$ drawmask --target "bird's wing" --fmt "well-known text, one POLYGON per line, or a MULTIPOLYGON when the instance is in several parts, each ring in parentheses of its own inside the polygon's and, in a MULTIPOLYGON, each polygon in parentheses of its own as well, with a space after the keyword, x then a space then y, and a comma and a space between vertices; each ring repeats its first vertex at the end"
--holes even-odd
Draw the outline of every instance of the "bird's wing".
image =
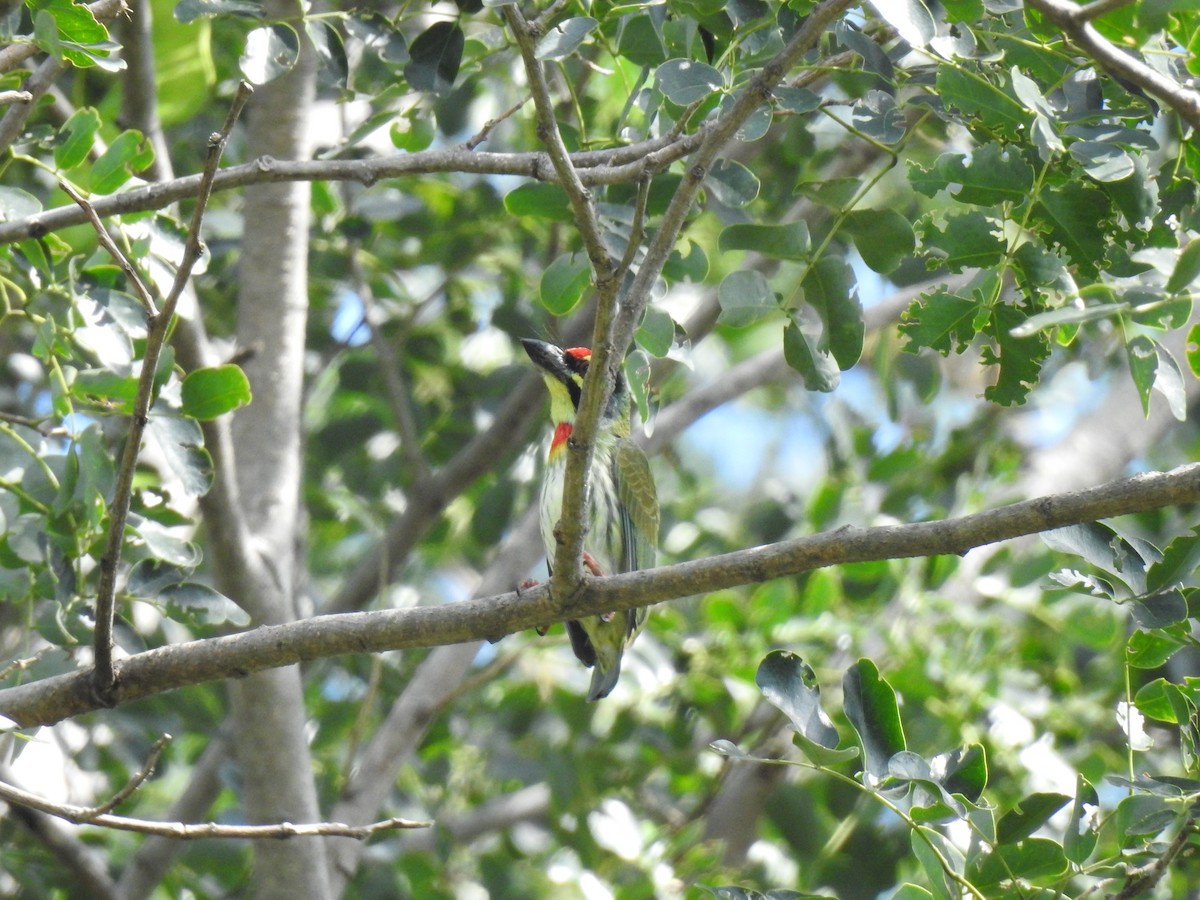
POLYGON ((641 449, 629 439, 617 440, 614 449, 615 482, 622 509, 623 559, 621 572, 654 567, 659 526, 659 512, 655 485, 647 459, 641 449))

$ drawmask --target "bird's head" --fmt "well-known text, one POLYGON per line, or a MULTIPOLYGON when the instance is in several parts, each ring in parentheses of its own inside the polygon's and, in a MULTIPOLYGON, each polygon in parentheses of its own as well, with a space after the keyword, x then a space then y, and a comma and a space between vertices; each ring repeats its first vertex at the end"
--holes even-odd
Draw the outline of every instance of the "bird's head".
MULTIPOLYGON (((551 343, 524 337, 521 342, 530 358, 541 371, 551 397, 551 416, 555 426, 573 426, 580 399, 584 380, 590 364, 591 350, 581 347, 561 348, 551 343)), ((614 386, 601 418, 600 430, 628 428, 630 398, 623 374, 618 369, 614 386)), ((556 431, 556 444, 559 439, 560 427, 556 431)))

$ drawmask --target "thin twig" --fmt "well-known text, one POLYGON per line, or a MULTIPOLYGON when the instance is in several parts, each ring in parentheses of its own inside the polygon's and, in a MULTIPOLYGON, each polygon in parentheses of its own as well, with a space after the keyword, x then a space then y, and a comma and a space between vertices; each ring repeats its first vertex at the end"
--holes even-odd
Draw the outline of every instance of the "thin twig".
POLYGON ((0 781, 0 798, 6 802, 52 815, 70 822, 179 839, 220 838, 253 839, 283 839, 302 836, 336 836, 364 840, 381 831, 389 830, 432 827, 433 821, 411 820, 397 817, 360 826, 331 822, 297 824, 288 822, 263 825, 163 822, 106 814, 94 815, 92 808, 69 804, 60 804, 0 781))
POLYGON ((1189 840, 1197 831, 1195 818, 1189 815, 1175 837, 1160 857, 1144 866, 1129 870, 1126 874, 1126 883, 1118 893, 1106 895, 1111 900, 1128 900, 1146 893, 1153 889, 1163 877, 1171 864, 1187 846, 1189 840))
POLYGON ((59 186, 84 212, 97 235, 101 245, 116 261, 133 287, 146 315, 150 319, 158 315, 153 299, 151 291, 142 278, 138 268, 125 252, 116 243, 108 233, 103 223, 87 199, 78 193, 67 181, 59 180, 59 186))
POLYGON ((29 91, 21 90, 6 90, 0 92, 0 105, 7 105, 15 103, 23 103, 27 104, 33 101, 33 96, 29 91))
POLYGON ((110 812, 126 800, 133 792, 137 790, 154 771, 164 748, 172 739, 171 735, 165 733, 152 746, 142 767, 138 772, 134 774, 124 786, 106 802, 97 806, 83 808, 80 816, 85 821, 91 821, 110 812))
POLYGON ((497 126, 520 110, 532 97, 525 97, 494 118, 488 120, 477 133, 462 144, 463 148, 473 151, 481 144, 487 140, 491 133, 497 126))
POLYGON ((634 216, 625 253, 619 264, 615 273, 615 278, 618 283, 622 281, 632 265, 644 237, 645 217, 651 180, 648 174, 638 181, 638 193, 635 201, 634 216))
POLYGON ((171 289, 158 315, 150 317, 141 371, 127 438, 117 473, 113 499, 109 511, 110 521, 105 550, 100 562, 100 578, 97 591, 94 648, 93 689, 100 703, 109 702, 115 683, 115 674, 112 657, 116 578, 124 540, 124 532, 132 496, 132 486, 142 437, 153 397, 155 376, 160 353, 167 336, 178 300, 202 251, 200 228, 216 171, 226 142, 236 120, 252 92, 252 88, 243 81, 235 95, 222 130, 210 136, 206 162, 182 258, 171 289))

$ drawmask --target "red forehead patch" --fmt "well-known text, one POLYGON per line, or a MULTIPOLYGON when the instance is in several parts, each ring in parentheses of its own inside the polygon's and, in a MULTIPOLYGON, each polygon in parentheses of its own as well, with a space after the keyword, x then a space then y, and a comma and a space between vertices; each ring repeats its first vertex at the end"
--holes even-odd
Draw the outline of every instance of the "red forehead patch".
POLYGON ((578 360, 590 360, 591 352, 589 348, 583 347, 566 348, 564 352, 568 355, 578 360))

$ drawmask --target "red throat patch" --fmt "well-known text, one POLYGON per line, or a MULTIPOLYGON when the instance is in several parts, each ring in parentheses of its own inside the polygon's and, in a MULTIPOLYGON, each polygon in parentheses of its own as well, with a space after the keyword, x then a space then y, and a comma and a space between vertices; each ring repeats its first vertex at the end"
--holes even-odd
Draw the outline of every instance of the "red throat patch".
POLYGON ((576 359, 585 360, 590 360, 591 352, 589 348, 583 347, 575 347, 564 349, 565 353, 576 359))
POLYGON ((558 423, 555 429, 549 452, 551 456, 556 455, 566 443, 572 433, 573 427, 570 423, 562 422, 564 423, 558 423))

